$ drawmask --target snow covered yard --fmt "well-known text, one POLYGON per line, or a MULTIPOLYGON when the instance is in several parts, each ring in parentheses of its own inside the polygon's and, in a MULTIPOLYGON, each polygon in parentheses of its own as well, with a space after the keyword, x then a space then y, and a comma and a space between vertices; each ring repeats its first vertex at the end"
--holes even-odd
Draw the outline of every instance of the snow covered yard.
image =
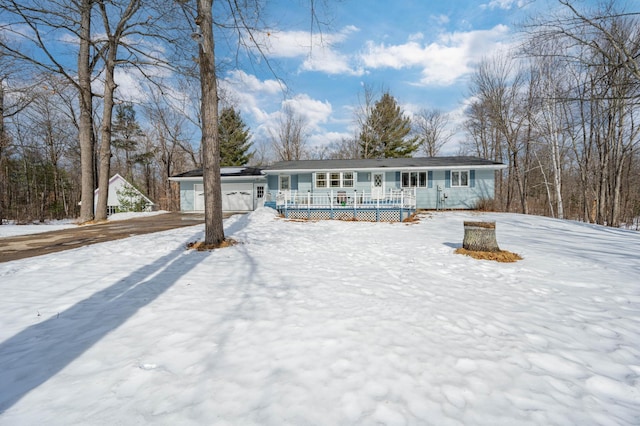
POLYGON ((34 234, 60 230, 77 227, 78 226, 69 220, 65 220, 61 221, 55 221, 44 223, 17 225, 11 222, 0 225, 0 238, 5 237, 10 237, 24 235, 30 235, 34 234))
POLYGON ((319 425, 384 424, 389 425, 640 424, 640 233, 539 217, 508 214, 443 213, 424 216, 418 224, 339 222, 298 223, 276 219, 272 210, 262 209, 250 214, 226 219, 226 234, 242 244, 212 252, 185 251, 186 243, 203 238, 203 225, 100 244, 52 255, 0 264, 0 425, 139 424, 319 425), (479 261, 452 253, 463 241, 463 220, 496 220, 499 246, 522 255, 525 260, 512 264, 479 261))

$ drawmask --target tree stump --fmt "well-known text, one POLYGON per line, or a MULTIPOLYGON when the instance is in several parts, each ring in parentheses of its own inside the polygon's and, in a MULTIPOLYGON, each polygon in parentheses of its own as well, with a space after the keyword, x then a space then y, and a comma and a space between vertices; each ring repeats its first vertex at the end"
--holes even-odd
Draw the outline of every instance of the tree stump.
POLYGON ((497 252, 501 252, 497 242, 495 230, 496 222, 486 222, 464 221, 464 231, 463 248, 470 251, 497 252))

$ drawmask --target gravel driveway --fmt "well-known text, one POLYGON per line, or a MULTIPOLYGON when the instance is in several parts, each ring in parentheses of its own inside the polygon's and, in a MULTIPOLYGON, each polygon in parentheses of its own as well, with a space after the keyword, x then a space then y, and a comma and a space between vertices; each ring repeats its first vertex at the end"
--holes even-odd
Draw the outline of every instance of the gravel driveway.
POLYGON ((43 233, 4 238, 0 238, 0 262, 4 262, 32 257, 66 250, 97 243, 125 238, 136 235, 157 232, 204 223, 204 215, 173 212, 169 213, 118 221, 114 221, 43 233))

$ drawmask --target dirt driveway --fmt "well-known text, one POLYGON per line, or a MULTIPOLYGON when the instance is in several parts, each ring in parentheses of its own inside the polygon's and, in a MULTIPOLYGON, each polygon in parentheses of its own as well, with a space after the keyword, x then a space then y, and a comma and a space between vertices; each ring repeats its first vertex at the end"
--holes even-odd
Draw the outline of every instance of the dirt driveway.
POLYGON ((32 257, 62 251, 97 243, 126 238, 131 236, 156 232, 199 224, 204 222, 204 216, 196 214, 185 214, 172 212, 157 215, 119 221, 114 221, 68 229, 21 236, 0 238, 0 262, 4 262, 32 257))

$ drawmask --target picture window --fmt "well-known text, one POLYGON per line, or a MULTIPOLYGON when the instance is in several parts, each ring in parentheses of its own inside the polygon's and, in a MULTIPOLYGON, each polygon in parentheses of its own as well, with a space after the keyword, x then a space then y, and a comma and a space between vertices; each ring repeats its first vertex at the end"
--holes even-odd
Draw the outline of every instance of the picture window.
POLYGON ((428 183, 428 179, 427 172, 402 172, 401 179, 402 187, 405 188, 423 187, 427 187, 428 183))

